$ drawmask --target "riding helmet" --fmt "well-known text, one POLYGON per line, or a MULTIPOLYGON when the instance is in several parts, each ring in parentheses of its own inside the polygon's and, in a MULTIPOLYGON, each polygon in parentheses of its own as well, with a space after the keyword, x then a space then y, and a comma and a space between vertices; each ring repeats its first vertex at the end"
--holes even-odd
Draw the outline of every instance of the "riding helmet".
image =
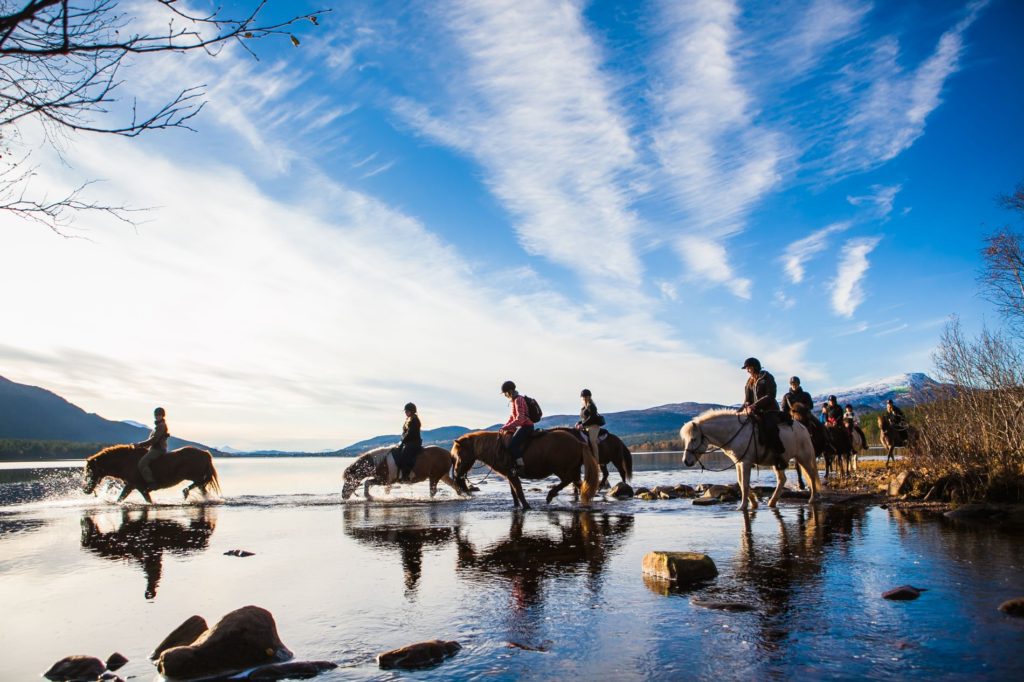
POLYGON ((580 397, 591 397, 592 395, 591 391, 588 389, 583 389, 580 394, 580 397))
POLYGON ((790 384, 794 384, 799 385, 801 384, 800 378, 797 376, 791 376, 789 380, 790 384))
POLYGON ((511 392, 516 390, 516 384, 510 380, 506 380, 501 386, 501 393, 506 393, 511 392))
POLYGON ((752 367, 756 370, 760 371, 761 367, 761 363, 758 359, 754 357, 750 357, 745 360, 741 368, 742 369, 747 369, 748 367, 752 367))
POLYGON ((154 411, 154 415, 157 416, 161 417, 165 416, 166 413, 164 408, 162 407, 157 407, 154 411))
POLYGON ((417 410, 416 405, 413 403, 409 402, 404 406, 404 410, 406 411, 410 411, 415 413, 417 410))
POLYGON ((829 395, 828 400, 830 402, 837 401, 837 397, 834 395, 829 395))

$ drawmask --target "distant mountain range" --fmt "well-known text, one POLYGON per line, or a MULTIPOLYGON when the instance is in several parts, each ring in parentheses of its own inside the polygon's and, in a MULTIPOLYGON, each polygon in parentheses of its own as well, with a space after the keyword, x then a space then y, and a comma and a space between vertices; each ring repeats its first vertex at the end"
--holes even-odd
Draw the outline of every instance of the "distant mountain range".
MULTIPOLYGON (((108 444, 141 441, 148 436, 149 428, 137 422, 111 421, 92 413, 88 413, 48 390, 16 383, 0 376, 0 439, 47 440, 108 444)), ((675 439, 682 425, 705 410, 727 406, 708 403, 682 402, 635 410, 605 413, 608 428, 629 443, 675 439)), ((858 411, 884 410, 886 400, 891 399, 901 405, 911 405, 928 400, 941 385, 923 373, 910 373, 813 396, 818 406, 831 394, 835 394, 840 404, 853 404, 858 411)), ((398 433, 364 439, 340 449, 307 454, 334 456, 355 455, 374 448, 399 443, 398 433)), ((449 446, 455 438, 474 429, 461 426, 446 426, 423 431, 424 443, 449 446)), ((193 445, 236 456, 254 455, 285 456, 299 453, 276 450, 242 451, 225 446, 219 449, 172 436, 170 448, 193 445)), ((579 419, 575 413, 545 416, 539 424, 541 428, 572 425, 579 419)), ((777 377, 781 396, 788 388, 785 384, 788 377, 777 377)), ((494 429, 501 425, 494 424, 483 428, 494 429)))

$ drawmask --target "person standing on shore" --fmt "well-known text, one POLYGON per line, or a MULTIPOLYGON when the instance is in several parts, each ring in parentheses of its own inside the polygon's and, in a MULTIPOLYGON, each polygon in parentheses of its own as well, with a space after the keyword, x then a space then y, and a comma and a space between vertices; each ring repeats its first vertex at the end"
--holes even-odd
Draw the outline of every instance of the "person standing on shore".
POLYGON ((587 432, 590 446, 595 458, 600 462, 599 451, 599 436, 601 427, 605 425, 605 418, 601 415, 592 399, 592 392, 588 389, 583 389, 580 394, 582 405, 580 412, 580 420, 576 423, 576 428, 587 432))
POLYGON ((522 457, 522 448, 534 431, 534 424, 530 418, 527 404, 525 398, 517 390, 516 385, 513 381, 509 380, 502 383, 501 392, 510 401, 511 413, 505 424, 499 429, 499 433, 512 434, 508 444, 508 449, 512 459, 512 473, 518 475, 524 464, 522 457))
POLYGON ((157 407, 154 411, 154 428, 147 440, 135 444, 136 449, 149 448, 140 460, 138 466, 141 476, 148 485, 152 486, 156 481, 151 469, 152 464, 161 457, 167 454, 167 444, 170 436, 166 420, 166 412, 163 407, 157 407))
POLYGON ((399 470, 399 480, 403 481, 408 480, 415 463, 416 457, 422 449, 421 422, 417 414, 416 404, 409 402, 404 407, 406 419, 403 425, 401 441, 395 452, 395 457, 399 470))

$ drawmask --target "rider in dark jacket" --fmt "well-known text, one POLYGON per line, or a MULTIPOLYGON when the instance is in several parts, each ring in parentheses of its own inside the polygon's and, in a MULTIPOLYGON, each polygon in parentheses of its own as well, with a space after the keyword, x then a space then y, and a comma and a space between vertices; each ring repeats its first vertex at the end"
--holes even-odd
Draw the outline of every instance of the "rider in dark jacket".
POLYGON ((421 423, 417 414, 416 405, 410 402, 405 405, 404 409, 406 416, 406 420, 403 425, 402 438, 394 456, 399 468, 399 480, 408 480, 415 463, 416 457, 422 448, 421 423))
POLYGON ((790 389, 783 398, 782 405, 782 411, 788 413, 798 403, 803 405, 807 410, 811 410, 813 406, 813 400, 810 394, 801 387, 800 377, 794 376, 790 378, 790 389))
POLYGON ((749 377, 744 388, 744 404, 741 411, 749 412, 753 418, 762 424, 761 432, 767 448, 774 451, 778 454, 784 453, 785 449, 779 436, 778 425, 782 415, 777 399, 777 387, 774 377, 768 372, 762 369, 760 361, 756 358, 750 357, 744 363, 742 368, 748 371, 749 377))

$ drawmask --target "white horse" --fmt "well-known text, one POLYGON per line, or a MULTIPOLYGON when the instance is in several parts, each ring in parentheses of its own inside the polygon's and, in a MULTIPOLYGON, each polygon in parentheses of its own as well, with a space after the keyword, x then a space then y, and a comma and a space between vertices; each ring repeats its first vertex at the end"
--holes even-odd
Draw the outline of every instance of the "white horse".
MULTIPOLYGON (((687 466, 695 466, 703 454, 712 447, 720 449, 735 463, 742 501, 736 510, 746 510, 749 502, 754 510, 759 505, 750 488, 751 468, 755 465, 771 465, 777 475, 777 486, 768 503, 768 507, 775 507, 784 487, 786 479, 783 467, 779 465, 775 455, 769 453, 756 435, 756 424, 748 417, 729 409, 719 409, 706 411, 683 426, 680 431, 685 453, 684 462, 687 466)), ((814 449, 809 432, 801 423, 795 422, 780 425, 779 434, 784 447, 786 460, 795 459, 809 481, 811 491, 809 501, 814 503, 819 487, 814 449)))

